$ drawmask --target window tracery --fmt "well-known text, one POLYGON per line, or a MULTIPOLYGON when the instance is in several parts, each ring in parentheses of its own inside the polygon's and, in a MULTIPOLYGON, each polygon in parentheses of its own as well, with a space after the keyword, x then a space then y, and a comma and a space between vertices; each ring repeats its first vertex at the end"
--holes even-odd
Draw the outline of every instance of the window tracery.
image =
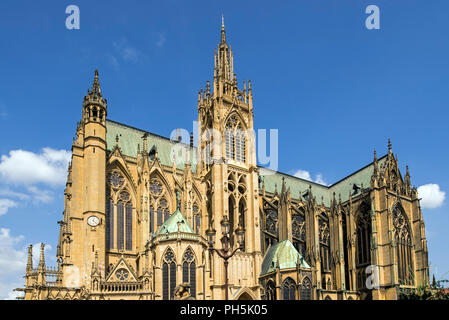
POLYGON ((296 300, 296 284, 294 280, 292 278, 288 277, 283 281, 282 288, 283 296, 283 300, 296 300))
POLYGON ((320 245, 321 263, 321 267, 323 271, 330 271, 330 256, 329 243, 330 245, 329 236, 330 238, 329 226, 328 221, 325 220, 321 218, 319 220, 319 239, 320 245))
POLYGON ((184 254, 183 257, 183 268, 182 266, 183 274, 183 282, 186 282, 190 284, 190 294, 192 297, 196 297, 196 268, 195 257, 191 249, 189 247, 184 254))
POLYGON ((393 220, 394 234, 396 245, 396 255, 398 270, 398 279, 400 284, 405 285, 413 285, 414 274, 413 259, 413 249, 411 233, 409 224, 404 212, 403 212, 402 208, 397 207, 393 212, 393 220))
POLYGON ((106 245, 108 250, 115 249, 121 251, 125 250, 128 251, 133 251, 133 224, 134 220, 133 207, 133 200, 128 185, 129 183, 121 172, 117 169, 113 169, 107 176, 106 197, 106 245))
POLYGON ((149 187, 150 193, 150 202, 151 204, 149 210, 149 223, 150 233, 156 232, 159 227, 170 217, 170 210, 169 201, 167 200, 168 192, 166 188, 161 181, 157 178, 151 178, 149 187))
POLYGON ((163 300, 174 300, 174 290, 176 286, 176 261, 175 256, 172 250, 168 249, 164 256, 163 260, 162 271, 163 293, 163 300))
POLYGON ((226 158, 229 159, 235 160, 239 162, 246 162, 246 145, 245 134, 244 129, 237 116, 238 115, 233 114, 228 120, 225 127, 225 142, 226 158))
POLYGON ((301 254, 304 259, 306 255, 306 233, 305 218, 303 214, 300 214, 296 213, 292 215, 292 230, 293 244, 300 254, 301 254))
POLYGON ((307 277, 305 277, 302 282, 300 289, 300 300, 311 300, 312 298, 312 285, 310 279, 307 277))

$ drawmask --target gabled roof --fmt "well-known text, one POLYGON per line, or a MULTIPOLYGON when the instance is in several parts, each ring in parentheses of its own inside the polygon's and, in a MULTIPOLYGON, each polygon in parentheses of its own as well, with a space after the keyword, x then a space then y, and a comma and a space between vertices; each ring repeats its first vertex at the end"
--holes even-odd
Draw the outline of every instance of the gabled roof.
POLYGON ((178 208, 164 223, 160 228, 158 233, 159 235, 163 235, 169 233, 175 233, 179 232, 188 233, 196 234, 195 233, 188 223, 187 221, 178 208))
POLYGON ((298 260, 299 260, 302 268, 311 268, 289 240, 284 240, 271 246, 270 246, 263 260, 261 272, 261 276, 271 272, 275 271, 278 264, 281 270, 284 269, 296 268, 298 260))
MULTIPOLYGON (((287 174, 260 167, 259 168, 259 175, 265 186, 265 191, 273 194, 276 188, 280 192, 282 185, 282 179, 285 180, 286 188, 290 188, 291 196, 294 199, 299 199, 299 194, 305 196, 309 190, 309 186, 311 186, 312 194, 320 205, 322 198, 325 205, 329 207, 334 191, 336 196, 340 195, 343 202, 349 200, 349 194, 354 188, 360 189, 363 183, 364 188, 370 187, 370 181, 373 170, 373 161, 371 163, 335 183, 329 186, 324 185, 287 174)), ((118 144, 123 155, 135 158, 137 155, 138 145, 140 145, 140 150, 143 150, 143 143, 142 136, 147 133, 147 140, 148 152, 157 147, 159 160, 162 165, 171 167, 173 163, 171 156, 172 147, 177 143, 165 137, 110 120, 106 120, 107 131, 106 140, 107 144, 107 148, 110 152, 116 144, 116 135, 120 138, 118 144)), ((191 151, 191 164, 192 172, 196 172, 197 153, 197 149, 186 144, 181 144, 191 151)), ((388 155, 385 155, 378 159, 379 168, 386 160, 388 155)), ((184 164, 177 164, 177 168, 184 169, 184 164)))
MULTIPOLYGON (((371 163, 344 178, 329 186, 327 186, 314 182, 283 173, 260 167, 259 168, 259 175, 261 178, 261 182, 260 187, 264 184, 266 192, 274 193, 276 187, 279 194, 282 186, 282 179, 284 179, 286 188, 290 188, 291 196, 294 199, 298 199, 300 193, 303 197, 308 191, 310 186, 314 197, 316 197, 316 200, 320 205, 322 197, 325 205, 329 207, 334 191, 337 196, 340 194, 343 202, 349 200, 349 193, 353 191, 354 185, 361 187, 362 183, 364 188, 369 188, 371 178, 374 169, 373 162, 371 163)), ((379 168, 386 160, 388 155, 385 155, 378 160, 379 168)))

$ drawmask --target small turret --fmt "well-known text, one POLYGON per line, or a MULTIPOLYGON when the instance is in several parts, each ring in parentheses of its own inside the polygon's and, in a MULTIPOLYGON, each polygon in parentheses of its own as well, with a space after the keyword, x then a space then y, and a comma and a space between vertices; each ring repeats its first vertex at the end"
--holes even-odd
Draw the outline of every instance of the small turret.
POLYGON ((84 98, 83 105, 83 120, 85 124, 89 122, 97 122, 101 123, 105 126, 105 122, 107 113, 107 100, 102 97, 101 89, 100 85, 99 80, 98 70, 95 70, 95 75, 91 90, 89 88, 87 94, 84 98))

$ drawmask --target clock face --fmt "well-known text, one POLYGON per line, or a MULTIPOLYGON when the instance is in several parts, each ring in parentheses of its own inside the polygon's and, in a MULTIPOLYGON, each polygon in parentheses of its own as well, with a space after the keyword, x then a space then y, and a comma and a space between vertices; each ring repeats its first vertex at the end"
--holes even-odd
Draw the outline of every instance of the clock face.
POLYGON ((90 216, 87 221, 90 226, 96 226, 100 223, 100 219, 96 216, 90 216))

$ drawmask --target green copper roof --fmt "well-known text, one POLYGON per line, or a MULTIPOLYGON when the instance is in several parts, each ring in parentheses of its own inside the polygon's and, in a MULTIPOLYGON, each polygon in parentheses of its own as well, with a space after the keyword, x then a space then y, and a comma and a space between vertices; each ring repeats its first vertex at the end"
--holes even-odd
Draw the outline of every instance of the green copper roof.
POLYGON ((168 233, 177 233, 179 229, 179 231, 185 233, 190 233, 195 234, 195 233, 188 223, 187 221, 178 208, 164 223, 161 227, 158 233, 160 235, 162 235, 168 233))
POLYGON ((284 240, 274 245, 270 246, 264 258, 262 265, 261 275, 269 273, 276 270, 276 266, 279 264, 280 269, 296 268, 298 258, 303 268, 311 268, 289 240, 284 240))
MULTIPOLYGON (((177 143, 167 138, 122 124, 111 120, 107 120, 106 123, 107 132, 106 136, 107 150, 112 150, 116 143, 116 137, 118 136, 119 140, 118 144, 123 154, 130 157, 136 158, 137 156, 138 145, 140 145, 140 150, 143 150, 143 141, 142 136, 146 133, 148 134, 147 141, 147 147, 150 152, 155 146, 157 149, 158 155, 160 162, 164 165, 171 167, 173 163, 171 153, 172 147, 177 143)), ((196 173, 196 148, 192 148, 191 157, 192 171, 196 173)), ((184 169, 184 165, 180 163, 177 163, 177 168, 184 169)), ((190 146, 185 144, 181 144, 189 150, 190 146)))
MULTIPOLYGON (((265 187, 266 192, 274 193, 276 189, 279 195, 280 194, 284 177, 286 188, 290 188, 291 197, 294 199, 299 199, 300 194, 305 200, 310 186, 311 187, 312 193, 318 203, 321 204, 321 200, 322 198, 325 206, 330 206, 330 202, 335 191, 337 201, 340 194, 343 202, 348 200, 350 191, 352 195, 354 184, 358 187, 368 188, 370 186, 370 182, 373 171, 373 163, 370 164, 355 172, 341 180, 329 186, 322 185, 311 181, 299 178, 286 174, 280 172, 276 172, 265 168, 259 167, 259 174, 261 178, 260 189, 262 188, 262 180, 265 187)), ((378 160, 379 167, 386 159, 386 155, 378 160)))

